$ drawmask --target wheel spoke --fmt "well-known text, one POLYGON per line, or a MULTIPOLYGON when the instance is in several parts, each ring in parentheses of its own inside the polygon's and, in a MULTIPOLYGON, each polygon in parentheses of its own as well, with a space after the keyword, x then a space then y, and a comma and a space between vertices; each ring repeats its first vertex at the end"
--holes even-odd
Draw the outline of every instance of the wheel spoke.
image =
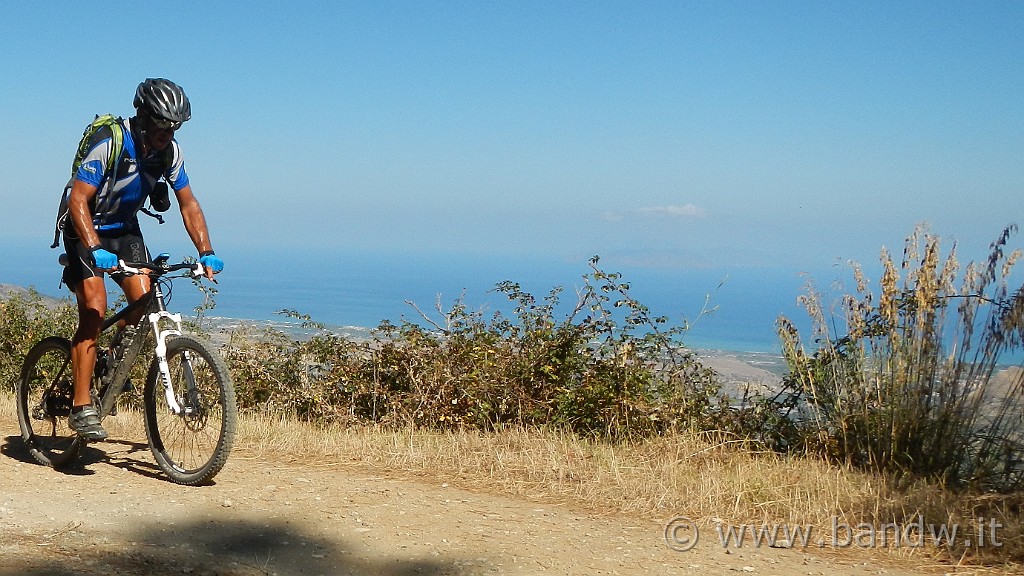
POLYGON ((207 481, 215 475, 224 464, 233 441, 236 422, 234 392, 227 370, 219 356, 204 343, 191 337, 181 336, 169 340, 167 348, 167 363, 175 397, 182 410, 177 414, 172 413, 167 403, 163 380, 155 361, 147 380, 145 396, 147 427, 154 455, 159 465, 176 483, 193 484, 207 481))

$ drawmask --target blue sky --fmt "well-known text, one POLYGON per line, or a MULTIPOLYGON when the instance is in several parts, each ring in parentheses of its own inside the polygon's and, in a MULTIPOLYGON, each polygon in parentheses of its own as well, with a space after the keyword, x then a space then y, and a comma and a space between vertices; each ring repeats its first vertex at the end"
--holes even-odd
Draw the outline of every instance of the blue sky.
MULTIPOLYGON (((54 207, 82 127, 96 113, 130 114, 133 89, 145 76, 167 76, 187 89, 194 116, 178 133, 195 191, 206 209, 218 249, 228 263, 243 253, 288 253, 310 248, 486 256, 520 261, 540 257, 582 262, 597 253, 609 264, 679 270, 714 267, 820 269, 844 260, 873 261, 882 245, 898 249, 917 222, 979 254, 1020 212, 1024 175, 1024 3, 988 1, 869 2, 685 2, 250 2, 242 4, 185 1, 168 8, 136 3, 9 2, 0 21, 0 195, 0 237, 47 243, 54 207)), ((171 224, 149 232, 150 243, 181 236, 171 224)))

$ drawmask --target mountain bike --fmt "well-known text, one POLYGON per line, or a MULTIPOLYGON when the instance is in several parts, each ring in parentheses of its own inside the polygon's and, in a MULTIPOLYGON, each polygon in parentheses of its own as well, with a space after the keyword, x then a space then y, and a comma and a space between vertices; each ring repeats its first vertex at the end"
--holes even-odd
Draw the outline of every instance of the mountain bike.
MULTIPOLYGON (((195 485, 209 481, 224 467, 233 444, 237 422, 235 392, 229 372, 222 358, 208 342, 182 332, 181 315, 167 311, 172 279, 181 278, 195 279, 204 275, 203 266, 195 261, 168 265, 169 254, 162 254, 150 262, 120 262, 117 271, 127 275, 146 274, 152 279, 152 288, 148 294, 105 319, 101 330, 105 332, 140 310, 144 311, 137 323, 126 326, 115 336, 111 349, 105 354, 99 354, 91 385, 94 403, 102 418, 116 413, 118 398, 128 383, 133 364, 141 356, 149 357, 149 366, 142 393, 145 428, 150 449, 160 469, 176 484, 195 485), (148 343, 153 349, 142 354, 148 343)), ((71 363, 71 342, 62 336, 50 336, 39 341, 27 354, 17 386, 17 410, 23 439, 33 457, 42 464, 56 468, 64 467, 76 461, 86 442, 68 424, 73 398, 71 363)))

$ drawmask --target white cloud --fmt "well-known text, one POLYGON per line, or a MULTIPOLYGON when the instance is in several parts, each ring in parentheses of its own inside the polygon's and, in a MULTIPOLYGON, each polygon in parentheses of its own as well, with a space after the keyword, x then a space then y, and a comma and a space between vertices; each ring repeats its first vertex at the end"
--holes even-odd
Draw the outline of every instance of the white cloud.
POLYGON ((639 209, 640 214, 647 214, 664 215, 676 217, 701 217, 705 216, 705 211, 696 205, 689 204, 677 205, 650 207, 644 207, 639 209))

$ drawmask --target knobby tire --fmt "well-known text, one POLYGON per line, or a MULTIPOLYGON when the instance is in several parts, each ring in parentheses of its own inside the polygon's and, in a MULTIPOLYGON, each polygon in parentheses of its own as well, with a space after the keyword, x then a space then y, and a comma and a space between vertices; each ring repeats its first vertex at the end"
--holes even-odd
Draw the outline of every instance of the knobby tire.
POLYGON ((71 344, 69 340, 55 336, 40 340, 27 354, 17 386, 17 408, 22 437, 31 455, 42 464, 59 469, 78 459, 84 441, 67 425, 73 398, 73 390, 71 362, 71 344), (48 400, 42 397, 50 390, 48 400))
POLYGON ((173 414, 168 406, 164 385, 156 359, 152 360, 144 391, 144 401, 146 428, 152 452, 158 465, 171 480, 179 484, 194 485, 208 482, 224 467, 233 444, 237 423, 236 399, 232 380, 223 359, 205 342, 191 336, 183 335, 169 338, 167 342, 167 358, 177 403, 185 410, 182 414, 173 414), (195 382, 195 394, 190 394, 189 379, 195 382))

